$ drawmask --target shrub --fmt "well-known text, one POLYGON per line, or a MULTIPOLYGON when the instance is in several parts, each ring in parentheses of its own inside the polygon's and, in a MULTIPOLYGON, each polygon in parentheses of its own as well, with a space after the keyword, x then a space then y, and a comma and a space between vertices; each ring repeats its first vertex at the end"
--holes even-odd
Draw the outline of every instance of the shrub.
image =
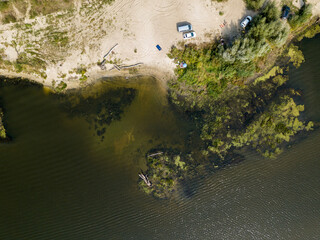
POLYGON ((298 14, 294 15, 289 21, 289 23, 292 29, 295 29, 299 27, 305 23, 311 18, 312 14, 312 7, 310 4, 306 4, 299 10, 298 14))
POLYGON ((287 55, 290 57, 290 60, 297 69, 304 61, 305 61, 304 56, 301 50, 299 50, 298 46, 291 44, 289 47, 287 55))
POLYGON ((265 0, 245 0, 245 2, 247 6, 248 9, 257 10, 259 10, 263 5, 265 0))

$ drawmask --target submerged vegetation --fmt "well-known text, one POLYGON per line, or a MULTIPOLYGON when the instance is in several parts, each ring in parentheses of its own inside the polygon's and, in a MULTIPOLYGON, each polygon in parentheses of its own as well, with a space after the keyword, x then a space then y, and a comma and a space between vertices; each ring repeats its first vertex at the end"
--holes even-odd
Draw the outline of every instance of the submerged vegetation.
POLYGON ((79 116, 85 117, 89 124, 96 130, 96 134, 101 137, 102 141, 108 125, 115 121, 119 121, 126 107, 130 105, 136 96, 137 90, 132 88, 126 88, 122 87, 107 90, 100 86, 98 91, 98 87, 93 90, 84 89, 81 94, 71 92, 65 96, 62 96, 62 101, 64 102, 63 107, 70 115, 74 117, 79 116))
POLYGON ((179 180, 182 180, 187 173, 188 167, 185 161, 186 160, 182 160, 180 155, 168 152, 159 155, 153 156, 148 156, 147 159, 148 172, 147 173, 148 178, 151 182, 152 186, 148 186, 141 178, 139 181, 139 186, 142 190, 148 194, 152 194, 154 197, 161 198, 169 198, 174 191, 178 188, 179 180))
MULTIPOLYGON (((285 21, 280 20, 280 12, 272 2, 267 4, 253 20, 246 31, 231 43, 222 45, 219 40, 201 45, 181 45, 172 48, 169 57, 177 61, 185 61, 189 66, 183 69, 179 68, 175 69, 177 78, 169 83, 169 97, 172 104, 178 109, 191 117, 201 132, 202 145, 189 154, 191 160, 193 155, 201 158, 200 165, 204 167, 218 167, 226 163, 233 154, 233 150, 248 146, 267 158, 274 157, 281 153, 284 147, 298 132, 312 130, 315 123, 302 120, 300 115, 304 110, 304 106, 296 103, 296 99, 301 95, 294 90, 283 86, 288 79, 288 70, 279 66, 272 66, 278 58, 274 57, 282 53, 282 58, 278 61, 280 65, 286 65, 291 61, 296 68, 304 61, 304 56, 297 46, 288 43, 290 31, 302 26, 311 16, 308 4, 290 21, 290 25, 285 21)), ((146 193, 162 198, 166 198, 173 192, 180 181, 185 179, 191 169, 199 168, 199 162, 183 160, 183 169, 175 164, 175 156, 167 153, 161 157, 157 158, 147 157, 148 175, 153 185, 149 188, 142 180, 139 184, 146 193)), ((264 1, 248 1, 247 5, 254 9, 260 9, 264 1)), ((304 34, 311 36, 318 31, 318 27, 312 27, 311 31, 304 34)))

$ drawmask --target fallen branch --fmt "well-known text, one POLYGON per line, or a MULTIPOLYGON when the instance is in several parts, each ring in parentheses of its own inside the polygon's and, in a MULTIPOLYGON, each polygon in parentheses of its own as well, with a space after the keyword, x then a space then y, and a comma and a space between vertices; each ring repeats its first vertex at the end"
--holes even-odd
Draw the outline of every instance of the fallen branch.
POLYGON ((147 185, 147 186, 151 187, 152 185, 152 184, 149 180, 146 174, 145 176, 143 173, 140 173, 139 176, 140 178, 144 180, 144 181, 147 185))
POLYGON ((149 157, 150 157, 158 155, 163 154, 163 152, 158 152, 160 153, 156 153, 146 156, 149 157))
POLYGON ((118 46, 118 43, 117 43, 107 52, 109 53, 105 54, 103 58, 106 58, 113 49, 117 46, 118 46))
POLYGON ((141 62, 136 64, 131 65, 127 65, 117 66, 121 69, 129 68, 133 67, 143 64, 143 62, 142 64, 141 62))

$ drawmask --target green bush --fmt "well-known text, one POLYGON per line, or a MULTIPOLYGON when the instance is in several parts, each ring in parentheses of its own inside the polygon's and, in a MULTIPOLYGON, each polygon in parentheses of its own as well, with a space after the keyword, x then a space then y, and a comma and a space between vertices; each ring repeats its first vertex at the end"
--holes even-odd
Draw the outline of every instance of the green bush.
POLYGON ((298 46, 296 46, 292 44, 290 44, 287 55, 290 57, 290 63, 291 61, 296 68, 297 68, 305 61, 304 56, 301 50, 299 50, 298 46))
POLYGON ((0 139, 2 139, 6 138, 6 133, 5 129, 3 125, 3 120, 2 122, 3 114, 2 109, 0 109, 0 139))
POLYGON ((295 29, 303 25, 304 24, 311 18, 312 14, 312 6, 309 4, 305 4, 299 11, 298 13, 294 15, 290 20, 289 18, 289 23, 292 29, 295 29))
POLYGON ((259 10, 263 5, 265 0, 245 0, 246 5, 248 9, 257 10, 259 10))
POLYGON ((17 21, 16 17, 12 14, 11 13, 6 15, 5 16, 3 20, 3 23, 7 24, 8 23, 12 23, 17 21))
POLYGON ((178 76, 178 81, 186 83, 188 85, 204 88, 209 95, 217 97, 222 93, 229 83, 251 76, 256 72, 256 59, 263 57, 274 47, 281 47, 287 39, 289 32, 288 26, 279 19, 279 12, 273 3, 266 6, 259 15, 255 17, 246 35, 235 40, 231 46, 226 48, 218 43, 202 46, 201 48, 194 45, 189 45, 182 48, 183 49, 173 48, 168 56, 181 61, 185 61, 189 66, 185 69, 176 68, 176 73, 178 76))
POLYGON ((0 11, 4 11, 4 10, 8 9, 9 5, 9 2, 7 1, 1 1, 0 4, 0 11))

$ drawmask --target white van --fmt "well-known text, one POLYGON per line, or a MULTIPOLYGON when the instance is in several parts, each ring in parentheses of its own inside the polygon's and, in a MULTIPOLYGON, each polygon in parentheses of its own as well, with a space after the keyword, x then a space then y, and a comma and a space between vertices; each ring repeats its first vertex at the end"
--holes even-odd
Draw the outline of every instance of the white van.
POLYGON ((192 30, 192 28, 191 24, 184 24, 186 25, 182 25, 178 26, 177 30, 179 31, 177 32, 187 32, 192 30))

